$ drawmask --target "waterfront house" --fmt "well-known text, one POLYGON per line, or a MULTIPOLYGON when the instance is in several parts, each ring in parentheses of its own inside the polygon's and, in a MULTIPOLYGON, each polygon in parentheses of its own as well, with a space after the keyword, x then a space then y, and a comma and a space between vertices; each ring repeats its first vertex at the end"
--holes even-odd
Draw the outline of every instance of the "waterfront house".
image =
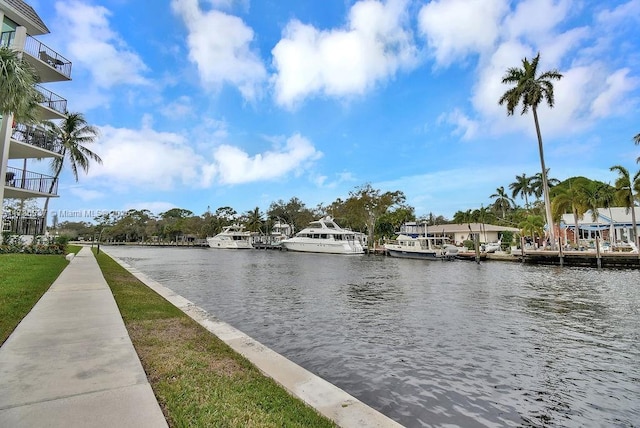
POLYGON ((505 231, 516 233, 520 233, 520 229, 512 227, 494 225, 490 224, 476 223, 449 224, 435 225, 426 225, 425 223, 407 222, 401 226, 400 233, 415 237, 420 236, 433 236, 437 237, 444 236, 448 237, 451 241, 457 244, 461 244, 466 240, 472 240, 474 234, 478 234, 480 243, 497 242, 505 231))
MULTIPOLYGON (((46 223, 46 213, 24 215, 20 216, 9 213, 5 215, 3 208, 5 198, 25 199, 32 198, 57 197, 57 183, 55 177, 31 170, 29 159, 43 159, 61 156, 56 139, 41 126, 14 122, 13 114, 8 113, 2 116, 0 131, 0 213, 2 220, 2 230, 22 235, 32 235, 43 234, 46 223)), ((22 0, 0 0, 0 18, 2 25, 0 44, 18 51, 24 60, 34 68, 39 79, 36 88, 41 95, 38 114, 41 121, 66 119, 67 103, 65 99, 46 88, 46 83, 71 80, 71 62, 53 49, 39 41, 35 36, 47 35, 50 31, 34 9, 22 0)), ((40 169, 48 167, 46 161, 40 169)))
MULTIPOLYGON (((593 241, 597 237, 616 243, 625 242, 629 242, 633 227, 631 210, 627 211, 625 207, 614 207, 612 208, 601 208, 597 209, 595 218, 591 210, 587 211, 583 216, 578 219, 578 238, 582 241, 593 241)), ((565 244, 571 242, 575 241, 576 226, 573 214, 563 214, 560 225, 560 234, 565 244)), ((635 210, 636 221, 640 221, 640 208, 636 207, 635 210)), ((640 229, 636 224, 636 237, 640 229)))

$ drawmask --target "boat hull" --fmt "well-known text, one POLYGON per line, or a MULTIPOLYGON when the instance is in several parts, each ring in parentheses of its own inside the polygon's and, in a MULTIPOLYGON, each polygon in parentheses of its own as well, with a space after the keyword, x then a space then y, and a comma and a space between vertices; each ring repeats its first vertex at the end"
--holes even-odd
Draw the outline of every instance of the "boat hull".
POLYGON ((359 243, 354 244, 353 242, 338 242, 334 241, 320 242, 310 242, 285 240, 281 242, 282 247, 289 251, 298 252, 317 253, 334 254, 353 255, 364 254, 364 250, 359 243))
POLYGON ((409 259, 432 260, 438 260, 453 259, 453 256, 446 255, 432 251, 409 251, 398 249, 393 249, 387 248, 386 251, 390 257, 403 258, 409 259))
POLYGON ((211 248, 226 249, 252 249, 253 247, 251 243, 247 240, 219 240, 214 238, 210 238, 206 240, 208 244, 211 248))

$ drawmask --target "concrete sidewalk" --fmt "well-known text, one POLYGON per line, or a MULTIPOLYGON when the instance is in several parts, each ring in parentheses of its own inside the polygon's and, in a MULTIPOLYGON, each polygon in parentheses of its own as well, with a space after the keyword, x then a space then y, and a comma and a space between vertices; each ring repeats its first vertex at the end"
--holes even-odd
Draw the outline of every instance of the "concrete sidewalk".
POLYGON ((114 299, 90 249, 84 247, 0 348, 0 427, 167 427, 166 422, 132 344, 114 299))

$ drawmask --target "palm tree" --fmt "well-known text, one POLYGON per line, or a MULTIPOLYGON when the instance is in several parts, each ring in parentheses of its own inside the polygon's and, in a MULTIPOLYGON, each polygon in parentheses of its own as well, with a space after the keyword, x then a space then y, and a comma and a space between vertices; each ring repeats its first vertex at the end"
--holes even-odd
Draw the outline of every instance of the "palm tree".
POLYGON ((256 207, 255 209, 247 211, 245 214, 245 225, 249 231, 254 232, 258 232, 262 231, 262 227, 264 222, 263 219, 263 215, 260 211, 259 207, 256 207))
POLYGON ((455 213, 454 214, 453 219, 452 221, 457 224, 469 223, 473 222, 473 218, 472 211, 473 210, 469 209, 465 211, 460 210, 455 213))
POLYGON ((522 61, 523 68, 512 67, 508 69, 502 80, 503 84, 515 85, 501 96, 499 100, 500 105, 507 104, 507 115, 513 115, 517 106, 522 102, 522 110, 520 114, 524 115, 531 108, 533 115, 538 141, 541 169, 546 218, 552 244, 555 245, 554 228, 547 179, 547 170, 545 165, 542 139, 537 112, 538 106, 545 98, 550 109, 554 107, 554 97, 552 80, 559 80, 564 76, 554 69, 537 75, 537 69, 540 57, 539 52, 530 63, 526 57, 522 61))
POLYGON ((526 219, 519 223, 518 227, 521 229, 522 236, 532 236, 534 239, 538 236, 542 237, 544 226, 544 220, 542 216, 534 215, 529 215, 526 219))
MULTIPOLYGON (((67 116, 59 126, 49 121, 47 125, 50 131, 56 133, 59 140, 61 157, 54 157, 51 161, 51 168, 54 174, 54 178, 49 189, 49 194, 51 194, 58 179, 66 160, 69 163, 76 182, 78 181, 78 170, 82 169, 85 173, 88 172, 89 166, 91 159, 101 165, 102 159, 95 153, 84 146, 93 143, 99 134, 97 128, 89 125, 81 113, 67 113, 67 116)), ((44 214, 46 219, 48 209, 49 197, 45 199, 44 214)))
MULTIPOLYGON (((636 145, 640 145, 640 133, 636 135, 635 134, 634 138, 633 138, 636 145)), ((636 160, 637 163, 640 163, 640 155, 636 160)))
POLYGON ((481 208, 473 210, 471 217, 472 221, 475 222, 480 223, 481 232, 482 238, 482 242, 486 242, 487 238, 485 224, 489 223, 495 220, 495 214, 488 209, 481 205, 481 208))
POLYGON ((615 200, 615 188, 607 183, 603 183, 597 188, 598 198, 601 205, 609 211, 610 226, 609 237, 609 242, 613 245, 615 237, 615 234, 613 222, 613 217, 611 207, 614 206, 615 200))
POLYGON ((554 197, 552 205, 552 211, 555 217, 556 218, 560 218, 565 212, 570 211, 573 215, 575 229, 574 230, 574 244, 578 247, 579 235, 579 220, 588 209, 585 199, 584 190, 584 183, 580 180, 574 180, 567 189, 561 189, 558 194, 554 197))
POLYGON ((527 177, 525 173, 520 176, 516 175, 516 181, 510 184, 509 187, 512 191, 512 198, 520 196, 524 199, 525 203, 525 207, 528 211, 529 208, 528 197, 533 194, 533 190, 531 184, 532 177, 527 177))
POLYGON ((495 198, 493 205, 494 209, 501 211, 502 215, 502 219, 504 220, 506 216, 506 210, 510 209, 515 203, 512 198, 507 195, 503 186, 498 187, 495 194, 490 195, 490 198, 495 198))
POLYGON ((625 206, 627 215, 631 210, 632 218, 632 231, 631 238, 633 243, 637 245, 637 226, 635 212, 635 200, 640 190, 640 170, 632 177, 627 169, 619 165, 615 165, 610 168, 610 171, 617 171, 619 175, 615 182, 616 196, 617 200, 625 206))
POLYGON ((38 77, 33 68, 25 61, 23 61, 19 53, 8 47, 0 47, 0 115, 12 113, 16 121, 33 123, 37 121, 37 107, 41 97, 40 93, 36 89, 34 85, 38 82, 38 77))
MULTIPOLYGON (((543 178, 541 173, 536 173, 530 179, 531 193, 535 196, 538 201, 543 195, 543 188, 544 190, 543 182, 543 178)), ((550 189, 561 182, 557 179, 549 177, 549 169, 546 170, 548 188, 550 189)))

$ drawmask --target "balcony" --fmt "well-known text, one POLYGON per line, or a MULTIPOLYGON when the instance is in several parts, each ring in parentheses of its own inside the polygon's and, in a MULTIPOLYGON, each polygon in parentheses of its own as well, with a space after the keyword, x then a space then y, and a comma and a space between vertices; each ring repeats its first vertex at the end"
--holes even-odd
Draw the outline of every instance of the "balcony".
MULTIPOLYGON (((72 63, 64 57, 55 51, 28 34, 22 51, 27 55, 22 56, 29 64, 33 66, 42 83, 71 80, 71 69, 72 63)), ((9 31, 0 33, 0 45, 5 46, 13 46, 16 33, 15 31, 9 31)))
POLYGON ((66 118, 67 108, 67 100, 47 89, 39 85, 34 86, 41 96, 40 104, 41 108, 40 115, 42 120, 62 119, 66 118))
POLYGON ((9 159, 47 158, 54 157, 59 157, 60 145, 59 141, 54 134, 35 127, 22 124, 16 124, 12 131, 11 135, 12 143, 9 149, 9 159))
POLYGON ((24 52, 28 55, 24 58, 28 61, 35 67, 37 72, 40 77, 41 82, 48 82, 66 80, 71 80, 71 67, 72 63, 52 49, 37 40, 31 36, 27 36, 26 42, 24 48, 24 52))
POLYGON ((17 198, 21 199, 37 197, 57 197, 57 188, 58 186, 57 179, 54 177, 13 167, 7 167, 5 179, 5 190, 4 198, 17 198))
MULTIPOLYGON (((64 57, 55 51, 31 36, 27 34, 25 45, 22 50, 25 54, 24 59, 34 67, 42 83, 59 81, 71 80, 71 69, 72 63, 64 57)), ((13 46, 16 35, 16 31, 8 31, 0 33, 0 46, 13 46)))

